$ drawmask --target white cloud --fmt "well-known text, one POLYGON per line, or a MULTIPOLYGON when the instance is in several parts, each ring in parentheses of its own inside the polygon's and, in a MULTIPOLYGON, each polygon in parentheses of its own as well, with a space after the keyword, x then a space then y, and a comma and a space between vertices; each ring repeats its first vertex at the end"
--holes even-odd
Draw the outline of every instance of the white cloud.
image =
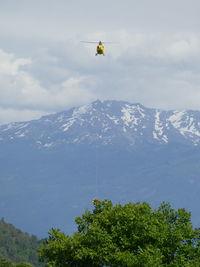
MULTIPOLYGON (((1 110, 0 123, 6 122, 6 113, 8 122, 12 118, 17 118, 21 121, 30 116, 30 119, 35 118, 36 114, 42 114, 60 110, 73 105, 77 105, 85 103, 94 99, 94 94, 86 89, 91 85, 90 77, 79 75, 75 77, 71 76, 64 81, 60 81, 54 86, 47 88, 41 86, 40 81, 32 76, 29 69, 26 69, 26 65, 31 65, 32 63, 31 59, 22 58, 18 58, 12 54, 10 54, 0 50, 0 106, 1 110), (13 112, 13 116, 10 114, 13 112)), ((57 63, 54 59, 53 62, 57 63)))
POLYGON ((24 109, 18 109, 4 108, 0 108, 0 124, 5 124, 9 122, 24 121, 28 121, 30 120, 37 119, 42 116, 47 114, 48 113, 43 111, 38 110, 24 109))
POLYGON ((192 34, 184 33, 186 34, 179 34, 176 38, 169 46, 167 51, 171 57, 172 57, 179 60, 184 60, 186 59, 191 61, 198 57, 199 59, 200 57, 200 39, 198 35, 192 34))
POLYGON ((106 45, 106 57, 94 56, 96 45, 82 45, 78 41, 68 42, 67 48, 62 43, 59 48, 53 45, 47 50, 39 50, 38 54, 36 53, 33 58, 23 58, 0 50, 0 103, 1 107, 20 110, 20 109, 39 110, 47 113, 62 110, 69 107, 86 103, 96 99, 119 99, 135 102, 140 102, 144 105, 161 108, 195 108, 200 109, 199 80, 200 62, 200 36, 193 33, 177 33, 173 35, 135 33, 122 30, 111 34, 106 32, 92 35, 92 38, 104 37, 106 40, 115 39, 118 34, 121 40, 120 44, 106 45))
MULTIPOLYGON (((163 1, 157 0, 143 0, 139 1, 127 0, 126 3, 112 0, 108 1, 103 0, 101 6, 97 8, 97 1, 88 0, 66 1, 42 0, 44 1, 22 0, 17 4, 10 0, 1 5, 0 15, 2 22, 0 26, 0 102, 1 114, 4 110, 9 122, 12 118, 11 112, 16 120, 21 120, 24 114, 30 114, 30 119, 36 115, 63 110, 72 106, 86 103, 96 99, 118 99, 136 102, 152 107, 167 108, 191 108, 200 109, 199 81, 200 65, 200 24, 198 11, 200 7, 200 2, 198 1, 176 0, 163 1), (105 57, 95 57, 96 44, 82 44, 80 40, 96 41, 100 40, 118 42, 118 44, 106 44, 105 57)), ((6 122, 4 115, 0 122, 6 122)))
POLYGON ((16 57, 12 54, 9 54, 1 50, 0 51, 0 73, 3 75, 16 75, 18 71, 21 66, 25 66, 26 64, 30 64, 31 62, 31 60, 30 59, 18 58, 20 59, 14 58, 16 57))

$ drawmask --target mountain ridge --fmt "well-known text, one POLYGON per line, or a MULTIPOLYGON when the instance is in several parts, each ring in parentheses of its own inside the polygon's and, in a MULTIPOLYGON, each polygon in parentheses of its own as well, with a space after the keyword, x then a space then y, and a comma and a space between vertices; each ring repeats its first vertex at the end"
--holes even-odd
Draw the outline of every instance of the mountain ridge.
POLYGON ((176 142, 189 143, 195 145, 200 145, 200 111, 186 110, 171 110, 167 111, 159 109, 147 108, 138 103, 132 104, 128 102, 116 101, 100 101, 98 100, 90 104, 71 109, 51 115, 44 116, 37 120, 12 123, 0 126, 0 141, 16 139, 31 139, 35 141, 38 146, 49 147, 65 143, 87 143, 112 144, 112 142, 119 142, 119 139, 124 140, 127 144, 131 146, 141 141, 140 140, 151 143, 159 143, 163 144, 167 143, 176 142))
POLYGON ((91 207, 91 200, 96 197, 102 199, 110 199, 115 202, 149 202, 154 208, 164 201, 169 202, 177 208, 185 208, 192 212, 195 226, 200 224, 199 194, 200 186, 199 174, 200 170, 200 150, 199 141, 200 111, 165 111, 157 109, 146 108, 142 105, 119 101, 96 101, 86 105, 61 112, 41 117, 40 119, 26 122, 18 122, 0 126, 0 181, 1 185, 0 192, 0 213, 7 221, 11 221, 19 228, 27 232, 42 236, 46 235, 49 229, 53 227, 69 232, 74 232, 74 217, 79 216, 87 208, 91 207))

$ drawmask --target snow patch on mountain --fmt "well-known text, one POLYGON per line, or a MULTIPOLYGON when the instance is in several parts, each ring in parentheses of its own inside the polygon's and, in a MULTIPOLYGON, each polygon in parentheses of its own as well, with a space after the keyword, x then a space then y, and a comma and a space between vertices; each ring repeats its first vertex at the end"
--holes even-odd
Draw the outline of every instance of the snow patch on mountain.
POLYGON ((89 105, 85 105, 74 109, 73 114, 72 112, 72 117, 68 119, 67 124, 66 122, 63 126, 62 124, 63 131, 68 131, 69 128, 78 120, 83 121, 83 119, 81 119, 81 115, 85 114, 89 112, 91 110, 92 106, 90 103, 89 105))
POLYGON ((84 105, 80 107, 74 109, 76 110, 73 111, 73 115, 71 116, 76 117, 80 117, 78 116, 86 113, 87 113, 92 109, 92 105, 90 104, 86 105, 84 105))
POLYGON ((114 124, 118 125, 119 123, 119 118, 115 117, 117 116, 112 116, 108 114, 107 117, 110 121, 114 122, 114 124))
POLYGON ((196 120, 194 118, 191 114, 189 115, 187 111, 174 111, 172 115, 168 118, 168 121, 170 121, 174 128, 178 130, 180 133, 182 135, 187 138, 191 138, 192 142, 196 144, 200 142, 199 138, 200 136, 200 131, 199 122, 196 120), (192 139, 193 137, 193 141, 192 139))
POLYGON ((171 123, 172 124, 174 128, 179 129, 182 134, 181 129, 181 125, 183 121, 183 119, 186 113, 185 111, 175 111, 174 110, 173 115, 171 115, 168 119, 169 123, 170 121, 171 123))
POLYGON ((123 115, 122 116, 121 118, 126 126, 132 128, 139 125, 139 122, 142 120, 140 119, 145 117, 145 115, 142 108, 141 107, 128 104, 125 104, 124 107, 122 107, 121 111, 123 115))
POLYGON ((41 147, 47 148, 51 148, 59 145, 72 143, 81 144, 101 144, 105 145, 112 144, 119 144, 133 145, 146 142, 149 143, 166 144, 173 142, 190 143, 194 145, 200 144, 200 111, 176 111, 178 110, 167 111, 147 108, 139 104, 132 104, 127 102, 115 101, 96 101, 90 104, 74 108, 55 114, 45 116, 37 120, 26 122, 12 123, 0 126, 0 141, 20 139, 21 140, 25 139, 41 147))
POLYGON ((69 119, 67 123, 63 124, 62 127, 64 132, 67 131, 68 131, 68 130, 76 121, 76 119, 72 118, 73 119, 69 119))
POLYGON ((160 119, 161 111, 157 111, 156 109, 155 118, 155 123, 154 128, 155 130, 153 132, 153 137, 158 140, 160 141, 161 140, 165 142, 166 143, 168 143, 168 138, 166 134, 164 134, 164 128, 163 121, 160 119))

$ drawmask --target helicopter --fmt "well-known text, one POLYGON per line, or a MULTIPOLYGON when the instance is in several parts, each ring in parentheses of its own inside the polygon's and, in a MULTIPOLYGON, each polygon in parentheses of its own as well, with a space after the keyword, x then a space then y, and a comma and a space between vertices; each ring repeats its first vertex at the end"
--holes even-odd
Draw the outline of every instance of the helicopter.
POLYGON ((96 49, 96 57, 97 55, 101 55, 105 56, 104 51, 104 47, 101 41, 99 41, 99 43, 96 49))
MULTIPOLYGON (((96 55, 101 55, 105 56, 104 51, 105 49, 102 41, 97 42, 95 41, 96 42, 80 41, 83 43, 94 43, 98 44, 96 48, 96 54, 94 55, 98 56, 96 55)), ((106 43, 114 43, 112 42, 103 42, 106 43)))

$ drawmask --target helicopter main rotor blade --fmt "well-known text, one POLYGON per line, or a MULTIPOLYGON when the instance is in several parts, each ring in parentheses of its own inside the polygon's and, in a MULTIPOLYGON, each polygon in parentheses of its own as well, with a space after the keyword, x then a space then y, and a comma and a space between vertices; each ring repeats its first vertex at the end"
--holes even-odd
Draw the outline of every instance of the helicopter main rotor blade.
MULTIPOLYGON (((81 41, 79 42, 86 43, 94 43, 98 44, 100 41, 81 41)), ((117 42, 107 42, 101 41, 101 43, 104 44, 120 44, 117 42)))
POLYGON ((120 44, 117 42, 103 42, 101 43, 108 44, 120 44))
POLYGON ((81 41, 79 42, 86 43, 100 43, 96 41, 93 42, 91 41, 81 41))

